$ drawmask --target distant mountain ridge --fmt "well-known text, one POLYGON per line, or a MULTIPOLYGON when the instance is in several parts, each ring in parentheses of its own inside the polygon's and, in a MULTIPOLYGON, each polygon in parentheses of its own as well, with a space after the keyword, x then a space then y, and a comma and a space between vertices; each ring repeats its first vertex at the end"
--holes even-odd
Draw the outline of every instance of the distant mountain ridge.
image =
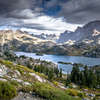
POLYGON ((29 42, 30 43, 31 42, 35 44, 36 43, 37 44, 42 42, 46 42, 46 40, 43 40, 32 36, 26 32, 23 32, 19 30, 14 31, 12 30, 0 30, 0 43, 2 43, 2 40, 4 37, 4 41, 3 42, 6 43, 13 40, 17 40, 24 43, 28 43, 29 42))
POLYGON ((55 34, 47 34, 41 33, 43 34, 35 35, 37 34, 32 34, 32 36, 45 40, 49 40, 56 41, 58 38, 59 37, 55 34))
POLYGON ((9 50, 9 49, 17 51, 31 52, 42 53, 62 54, 66 53, 66 51, 64 47, 60 46, 57 45, 56 42, 55 42, 51 40, 47 40, 38 38, 34 36, 33 36, 30 34, 26 32, 23 32, 19 30, 15 31, 11 30, 1 30, 0 33, 0 44, 3 48, 5 50, 9 50))
POLYGON ((0 33, 0 44, 3 49, 8 50, 20 51, 29 52, 48 54, 66 55, 71 56, 81 56, 96 57, 100 57, 100 21, 94 21, 87 24, 82 27, 78 27, 75 32, 67 31, 61 34, 56 43, 54 40, 53 35, 47 35, 47 36, 43 34, 42 35, 38 35, 34 36, 35 35, 30 34, 27 32, 23 32, 19 30, 15 31, 9 30, 1 30, 0 33))
POLYGON ((75 32, 72 32, 68 33, 68 31, 66 31, 60 35, 59 40, 58 38, 58 43, 62 43, 67 42, 70 40, 75 42, 73 43, 81 43, 79 42, 88 43, 100 44, 100 21, 94 21, 92 22, 91 22, 87 24, 82 27, 78 27, 75 32))

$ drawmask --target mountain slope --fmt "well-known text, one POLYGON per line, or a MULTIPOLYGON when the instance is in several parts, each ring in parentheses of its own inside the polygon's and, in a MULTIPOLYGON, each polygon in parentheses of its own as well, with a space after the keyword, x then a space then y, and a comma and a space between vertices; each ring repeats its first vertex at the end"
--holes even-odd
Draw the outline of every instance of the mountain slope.
POLYGON ((2 43, 2 37, 4 37, 4 38, 3 42, 6 43, 8 43, 10 41, 15 40, 19 41, 23 43, 27 43, 40 44, 41 42, 44 43, 48 41, 44 40, 34 37, 27 33, 17 30, 18 31, 6 30, 1 30, 0 33, 0 41, 1 39, 0 43, 2 43))
POLYGON ((17 30, 18 31, 6 30, 1 30, 0 33, 0 41, 1 47, 3 44, 4 48, 4 49, 8 49, 19 50, 23 51, 38 52, 45 51, 45 49, 48 49, 56 45, 56 43, 50 40, 49 41, 47 40, 43 40, 35 37, 27 33, 17 30))
POLYGON ((69 55, 81 56, 96 57, 100 57, 100 21, 94 21, 92 22, 91 22, 87 24, 82 27, 78 27, 75 32, 70 32, 66 31, 60 35, 59 40, 58 38, 58 43, 61 43, 67 50, 69 55))
POLYGON ((18 51, 31 52, 40 53, 55 54, 67 54, 67 53, 66 49, 62 46, 56 44, 54 41, 50 40, 43 40, 39 38, 33 36, 28 33, 17 30, 18 31, 6 30, 1 30, 0 33, 0 43, 2 47, 3 45, 3 50, 9 50, 7 49, 12 50, 18 51))
POLYGON ((68 33, 68 31, 66 31, 63 33, 61 35, 58 41, 58 42, 62 43, 67 42, 68 44, 68 40, 70 42, 71 41, 75 43, 73 44, 77 43, 81 43, 82 42, 88 44, 100 44, 100 21, 95 21, 91 22, 87 24, 82 27, 78 27, 75 32, 72 32, 68 33))
MULTIPOLYGON (((3 95, 1 96, 0 94, 0 100, 11 100, 10 96, 9 95, 13 94, 12 91, 14 89, 15 89, 14 92, 15 90, 18 94, 18 96, 13 100, 35 100, 33 99, 39 100, 37 99, 41 100, 81 100, 78 98, 72 97, 67 94, 66 91, 59 87, 55 87, 55 86, 52 82, 48 81, 44 75, 39 73, 36 73, 35 71, 28 68, 24 66, 20 65, 18 65, 9 61, 4 60, 0 60, 0 89, 2 89, 1 85, 3 84, 3 87, 4 92, 0 91, 3 95), (4 86, 6 85, 11 87, 7 87, 5 88, 4 86), (24 98, 24 97, 28 97, 29 98, 24 98), (9 90, 10 88, 11 90, 11 91, 9 90), (11 88, 14 87, 13 89, 11 88), (24 95, 26 94, 27 96, 24 95), (7 95, 6 93, 7 91, 7 95), (9 91, 11 92, 8 92, 9 91), (39 98, 40 96, 40 99, 39 98), (5 99, 6 98, 8 99, 5 99)), ((16 96, 17 94, 15 93, 12 97, 16 96)))

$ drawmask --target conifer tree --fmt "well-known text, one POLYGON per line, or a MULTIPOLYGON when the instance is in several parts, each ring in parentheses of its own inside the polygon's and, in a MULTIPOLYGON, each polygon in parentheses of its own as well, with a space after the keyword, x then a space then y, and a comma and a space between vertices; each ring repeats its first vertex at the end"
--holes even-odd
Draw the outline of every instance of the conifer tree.
POLYGON ((60 68, 60 74, 59 72, 61 78, 62 76, 62 68, 60 68))
POLYGON ((53 70, 51 70, 53 69, 49 70, 48 75, 48 80, 52 80, 54 76, 53 70))
POLYGON ((78 66, 74 66, 71 73, 71 81, 75 83, 79 84, 80 71, 78 66))
POLYGON ((70 75, 67 75, 66 86, 68 86, 71 82, 70 75))

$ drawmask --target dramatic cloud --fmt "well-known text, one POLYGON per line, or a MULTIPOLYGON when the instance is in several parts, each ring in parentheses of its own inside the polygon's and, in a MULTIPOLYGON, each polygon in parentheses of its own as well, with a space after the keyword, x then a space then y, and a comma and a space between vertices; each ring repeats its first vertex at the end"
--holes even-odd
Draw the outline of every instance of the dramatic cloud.
POLYGON ((37 34, 41 33, 54 34, 58 34, 64 32, 67 28, 67 30, 74 31, 77 27, 78 25, 69 24, 64 21, 63 18, 56 18, 50 17, 45 15, 39 16, 35 14, 33 18, 31 19, 22 19, 6 18, 0 18, 1 22, 0 25, 2 26, 1 29, 8 28, 13 28, 20 29, 24 31, 26 31, 37 34))
POLYGON ((100 20, 100 0, 70 0, 66 3, 61 4, 62 8, 61 12, 60 13, 61 16, 65 15, 64 16, 68 22, 74 23, 78 23, 82 24, 95 20, 100 20))
POLYGON ((5 26, 10 26, 19 28, 23 30, 27 30, 31 32, 40 33, 46 32, 47 33, 60 33, 66 30, 74 30, 79 26, 94 20, 100 20, 100 0, 0 0, 0 24, 3 28, 5 26))

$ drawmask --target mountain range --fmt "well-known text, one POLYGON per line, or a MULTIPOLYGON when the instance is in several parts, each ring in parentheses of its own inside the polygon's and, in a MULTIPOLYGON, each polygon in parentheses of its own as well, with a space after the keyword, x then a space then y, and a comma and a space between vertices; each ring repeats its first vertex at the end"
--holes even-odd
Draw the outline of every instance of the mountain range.
POLYGON ((3 48, 3 50, 8 50, 8 49, 16 51, 22 51, 29 52, 44 53, 51 53, 58 54, 58 52, 62 53, 60 54, 65 53, 65 51, 63 47, 61 46, 59 46, 52 40, 41 39, 30 34, 26 32, 23 32, 19 30, 14 31, 12 30, 1 30, 0 33, 0 43, 3 48))
POLYGON ((75 32, 67 31, 66 31, 60 35, 59 40, 58 38, 58 43, 67 43, 67 44, 71 42, 74 44, 79 43, 94 44, 100 44, 100 21, 95 21, 91 22, 87 24, 82 27, 78 27, 75 32))
POLYGON ((93 21, 87 24, 82 27, 78 27, 75 32, 67 31, 66 31, 63 33, 58 37, 55 35, 48 35, 44 34, 38 35, 30 34, 27 32, 23 32, 19 30, 14 31, 12 30, 1 30, 0 33, 0 43, 3 49, 4 50, 8 50, 8 49, 16 51, 33 52, 39 53, 54 54, 66 55, 75 56, 81 56, 96 57, 100 57, 100 21, 93 21))

